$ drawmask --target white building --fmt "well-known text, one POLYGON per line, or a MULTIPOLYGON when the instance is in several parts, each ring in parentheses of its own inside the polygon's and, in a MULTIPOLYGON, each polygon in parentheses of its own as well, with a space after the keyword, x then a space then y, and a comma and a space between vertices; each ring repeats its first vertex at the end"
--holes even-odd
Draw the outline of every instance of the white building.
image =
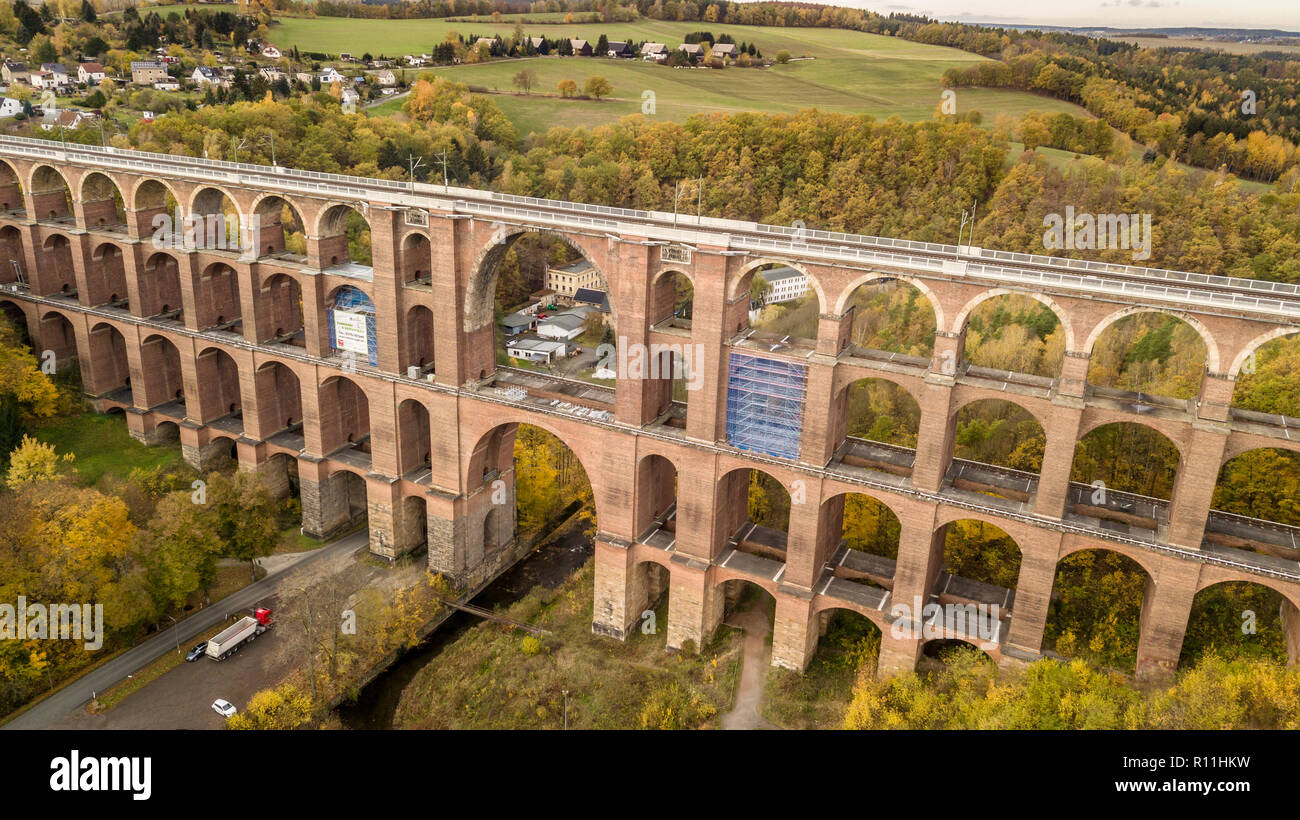
POLYGON ((326 67, 320 71, 319 77, 322 87, 327 87, 335 82, 344 83, 346 78, 342 74, 332 67, 326 67))
POLYGON ((507 355, 511 358, 537 362, 538 361, 549 363, 556 358, 563 357, 567 352, 567 346, 564 342, 527 338, 510 340, 507 345, 507 355))
POLYGON ((282 53, 277 47, 268 44, 262 48, 261 53, 262 56, 272 59, 278 59, 282 57, 282 53))
POLYGON ((551 315, 544 319, 539 320, 537 327, 537 334, 548 339, 574 340, 584 332, 587 315, 592 308, 583 307, 572 309, 551 315))
POLYGON ((771 286, 762 301, 766 305, 791 301, 801 297, 808 291, 808 280, 806 275, 800 271, 786 266, 761 271, 757 274, 771 286))
POLYGON ((215 69, 205 66, 198 66, 194 70, 191 76, 191 80, 200 86, 207 85, 220 85, 222 82, 222 78, 215 69))
POLYGON ((80 64, 78 68, 78 82, 85 84, 96 84, 105 79, 106 73, 102 65, 94 62, 86 62, 80 64))
POLYGON ((662 62, 666 60, 668 55, 666 45, 661 43, 646 43, 642 46, 640 54, 643 60, 662 62))
POLYGON ((21 102, 15 98, 5 97, 0 102, 0 118, 5 118, 12 117, 24 110, 21 102))

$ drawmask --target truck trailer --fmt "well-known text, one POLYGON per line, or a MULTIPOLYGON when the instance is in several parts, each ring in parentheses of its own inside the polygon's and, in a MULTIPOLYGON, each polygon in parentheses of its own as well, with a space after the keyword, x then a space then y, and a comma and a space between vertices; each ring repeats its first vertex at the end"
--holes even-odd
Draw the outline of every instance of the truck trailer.
POLYGON ((246 616, 238 622, 224 630, 207 642, 206 653, 210 658, 218 661, 223 660, 245 644, 250 642, 273 626, 270 609, 257 608, 252 616, 246 616))

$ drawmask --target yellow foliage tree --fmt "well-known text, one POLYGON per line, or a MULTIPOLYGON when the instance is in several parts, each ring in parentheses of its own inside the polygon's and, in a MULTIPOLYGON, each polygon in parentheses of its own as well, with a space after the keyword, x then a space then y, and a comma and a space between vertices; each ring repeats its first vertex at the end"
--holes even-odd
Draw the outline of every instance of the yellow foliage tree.
POLYGON ((73 463, 75 456, 70 453, 59 455, 53 445, 41 442, 29 436, 24 436, 19 446, 10 455, 10 467, 4 482, 12 489, 16 490, 33 483, 53 480, 60 476, 60 465, 73 463))

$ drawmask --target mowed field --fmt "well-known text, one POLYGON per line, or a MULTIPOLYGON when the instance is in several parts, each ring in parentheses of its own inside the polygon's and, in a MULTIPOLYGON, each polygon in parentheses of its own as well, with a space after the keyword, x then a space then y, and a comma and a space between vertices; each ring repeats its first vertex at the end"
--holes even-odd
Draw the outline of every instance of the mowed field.
MULTIPOLYGON (((755 27, 644 21, 628 24, 537 25, 525 28, 530 36, 583 38, 595 42, 602 33, 610 40, 652 41, 677 46, 687 33, 703 29, 728 33, 738 42, 753 42, 767 58, 785 48, 796 60, 766 69, 671 68, 639 61, 549 56, 427 69, 464 83, 500 93, 494 100, 523 133, 542 132, 555 125, 590 126, 642 111, 651 92, 654 116, 680 120, 697 113, 751 111, 789 114, 806 108, 914 120, 931 119, 941 101, 941 76, 949 67, 969 65, 984 58, 966 52, 851 31, 827 29, 755 27), (605 76, 614 88, 611 100, 563 100, 552 96, 560 79, 572 79, 580 85, 591 75, 605 76), (539 78, 533 95, 517 94, 512 77, 526 66, 539 78)), ((368 53, 392 56, 429 51, 452 30, 466 37, 512 34, 514 24, 470 23, 435 20, 395 21, 285 18, 272 28, 271 40, 284 50, 296 45, 300 51, 368 53)), ((1018 117, 1030 111, 1065 112, 1088 116, 1082 108, 1044 97, 1015 91, 960 89, 956 98, 959 113, 978 108, 990 123, 999 113, 1018 117)), ((371 114, 394 113, 397 104, 371 108, 371 114)), ((420 72, 407 70, 408 79, 420 72)))

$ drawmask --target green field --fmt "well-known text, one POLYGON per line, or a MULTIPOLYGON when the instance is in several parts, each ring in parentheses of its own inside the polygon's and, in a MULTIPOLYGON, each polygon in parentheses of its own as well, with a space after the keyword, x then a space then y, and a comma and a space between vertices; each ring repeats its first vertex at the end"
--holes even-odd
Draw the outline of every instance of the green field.
POLYGON ((131 437, 121 416, 87 413, 82 415, 57 417, 34 426, 33 434, 36 439, 54 445, 58 453, 71 453, 76 456, 72 466, 85 484, 94 486, 105 474, 124 479, 133 468, 147 468, 157 465, 170 465, 181 462, 180 450, 176 445, 153 447, 144 445, 131 437))
MULTIPOLYGON (((654 116, 678 121, 696 113, 751 111, 789 114, 806 108, 917 120, 931 119, 940 101, 942 72, 983 59, 967 52, 846 30, 802 28, 767 28, 650 21, 627 24, 534 25, 529 31, 552 37, 567 35, 596 41, 602 32, 610 39, 648 40, 676 46, 686 33, 704 28, 731 34, 737 41, 752 42, 769 58, 784 48, 799 60, 769 68, 672 68, 629 59, 543 57, 436 68, 431 72, 502 94, 495 101, 523 132, 544 131, 553 125, 590 126, 642 111, 645 91, 654 93, 654 116), (615 88, 612 100, 562 100, 549 96, 562 78, 579 82, 596 73, 606 77, 615 88), (526 65, 538 74, 537 94, 516 95, 512 77, 526 65)), ((454 23, 443 20, 387 21, 295 18, 281 20, 272 30, 272 40, 281 47, 329 53, 367 52, 392 56, 428 51, 451 30, 467 37, 512 33, 512 24, 454 23)), ((984 89, 957 90, 958 113, 979 108, 989 123, 999 114, 1018 117, 1030 111, 1067 112, 1088 117, 1081 107, 1022 92, 984 89)), ((389 113, 397 106, 379 106, 372 113, 389 113)))

